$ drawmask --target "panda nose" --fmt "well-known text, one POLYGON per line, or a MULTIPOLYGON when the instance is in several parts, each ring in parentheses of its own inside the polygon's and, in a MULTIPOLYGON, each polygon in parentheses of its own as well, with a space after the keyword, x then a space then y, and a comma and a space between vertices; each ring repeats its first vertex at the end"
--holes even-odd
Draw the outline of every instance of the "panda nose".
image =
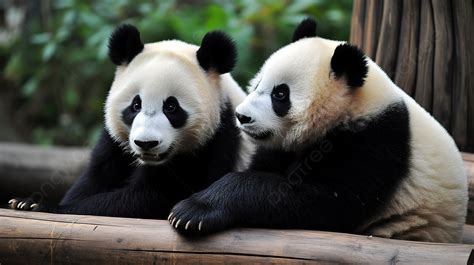
POLYGON ((243 124, 249 123, 253 122, 251 117, 238 113, 236 113, 236 116, 240 123, 243 124))
POLYGON ((143 150, 146 151, 151 149, 159 144, 159 141, 144 141, 134 140, 134 143, 138 146, 143 150))

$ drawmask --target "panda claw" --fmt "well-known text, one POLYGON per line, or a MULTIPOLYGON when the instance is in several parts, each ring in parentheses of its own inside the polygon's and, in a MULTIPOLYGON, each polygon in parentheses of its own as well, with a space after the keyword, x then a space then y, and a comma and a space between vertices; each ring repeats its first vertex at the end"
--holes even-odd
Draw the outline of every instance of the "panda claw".
POLYGON ((178 228, 179 224, 181 221, 181 219, 179 219, 176 223, 175 228, 178 228))
POLYGON ((24 204, 26 204, 24 202, 20 202, 17 206, 18 209, 22 209, 24 204))
POLYGON ((202 225, 202 221, 200 221, 198 226, 198 230, 201 231, 202 225))
POLYGON ((171 212, 168 217, 167 220, 170 221, 172 216, 173 216, 173 212, 171 212))
POLYGON ((172 220, 171 225, 174 226, 174 222, 176 221, 176 217, 175 216, 172 220))
POLYGON ((16 202, 16 199, 13 199, 9 200, 8 204, 12 204, 16 202))
POLYGON ((185 230, 187 230, 191 222, 192 221, 188 221, 185 226, 185 230))
POLYGON ((35 203, 31 205, 30 208, 31 209, 33 209, 37 207, 38 205, 39 204, 35 203))

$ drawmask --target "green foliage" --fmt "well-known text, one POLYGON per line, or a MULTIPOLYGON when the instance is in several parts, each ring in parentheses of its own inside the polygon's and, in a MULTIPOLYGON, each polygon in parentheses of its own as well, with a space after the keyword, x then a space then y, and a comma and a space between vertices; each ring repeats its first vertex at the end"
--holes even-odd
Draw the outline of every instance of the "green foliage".
POLYGON ((103 104, 109 87, 113 78, 114 66, 107 59, 107 44, 109 35, 116 25, 125 22, 136 25, 141 32, 144 42, 153 42, 165 39, 175 38, 198 44, 205 33, 215 29, 222 29, 231 35, 236 41, 239 51, 239 61, 233 75, 243 87, 256 72, 268 55, 289 42, 294 27, 305 17, 312 16, 318 20, 318 35, 334 39, 348 39, 351 7, 351 1, 309 0, 282 1, 260 0, 185 1, 187 4, 171 0, 104 0, 100 1, 54 0, 51 7, 51 14, 46 23, 37 16, 28 21, 25 32, 16 40, 5 47, 0 47, 0 58, 7 58, 6 63, 0 63, 4 67, 2 79, 7 80, 15 95, 15 104, 14 119, 22 121, 24 130, 30 130, 28 141, 45 144, 83 145, 95 139, 102 126, 103 104))

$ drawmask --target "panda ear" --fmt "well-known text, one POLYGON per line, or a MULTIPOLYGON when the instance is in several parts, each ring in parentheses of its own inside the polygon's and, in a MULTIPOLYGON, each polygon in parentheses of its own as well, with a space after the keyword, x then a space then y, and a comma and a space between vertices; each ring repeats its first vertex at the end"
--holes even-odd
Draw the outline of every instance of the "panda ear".
POLYGON ((349 87, 355 88, 363 86, 368 73, 368 68, 366 56, 364 54, 360 49, 352 45, 345 43, 337 46, 331 59, 331 68, 337 78, 344 76, 346 80, 349 87))
POLYGON ((129 24, 122 24, 116 28, 109 38, 109 42, 108 47, 109 49, 108 54, 110 59, 114 64, 118 65, 127 64, 131 62, 135 56, 143 50, 144 46, 140 38, 140 34, 138 30, 133 26, 129 24))
POLYGON ((221 31, 213 31, 206 34, 203 39, 200 47, 196 53, 197 59, 201 67, 206 71, 212 70, 216 71, 220 74, 228 73, 233 69, 236 63, 237 57, 237 50, 234 42, 228 35, 221 31))
POLYGON ((317 26, 316 21, 309 17, 305 19, 298 25, 293 34, 292 42, 295 42, 303 38, 309 38, 314 37, 316 36, 316 32, 317 26))

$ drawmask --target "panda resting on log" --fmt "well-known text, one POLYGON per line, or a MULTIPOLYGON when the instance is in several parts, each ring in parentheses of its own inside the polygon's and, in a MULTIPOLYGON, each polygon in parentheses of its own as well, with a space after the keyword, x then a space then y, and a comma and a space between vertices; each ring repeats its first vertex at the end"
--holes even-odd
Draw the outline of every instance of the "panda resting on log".
POLYGON ((316 22, 307 18, 295 30, 292 43, 282 48, 269 57, 250 85, 251 92, 236 110, 241 130, 259 146, 248 170, 227 174, 207 188, 178 203, 172 210, 168 220, 180 233, 193 235, 210 233, 234 226, 311 229, 353 233, 398 239, 443 242, 460 242, 465 219, 468 197, 467 180, 460 154, 453 140, 441 125, 410 97, 397 87, 383 71, 356 47, 344 42, 334 41, 316 37, 316 22))
POLYGON ((242 136, 236 124, 234 109, 245 98, 245 94, 229 74, 236 62, 236 49, 232 40, 222 32, 214 31, 205 35, 200 47, 175 40, 164 41, 143 45, 137 28, 126 24, 118 27, 110 37, 109 46, 109 56, 112 62, 117 65, 116 74, 108 95, 105 108, 105 128, 91 155, 90 162, 85 172, 69 190, 58 206, 35 202, 32 198, 10 200, 10 207, 16 209, 59 213, 165 219, 173 206, 179 201, 204 188, 227 173, 247 167, 250 158, 251 146, 242 136))

